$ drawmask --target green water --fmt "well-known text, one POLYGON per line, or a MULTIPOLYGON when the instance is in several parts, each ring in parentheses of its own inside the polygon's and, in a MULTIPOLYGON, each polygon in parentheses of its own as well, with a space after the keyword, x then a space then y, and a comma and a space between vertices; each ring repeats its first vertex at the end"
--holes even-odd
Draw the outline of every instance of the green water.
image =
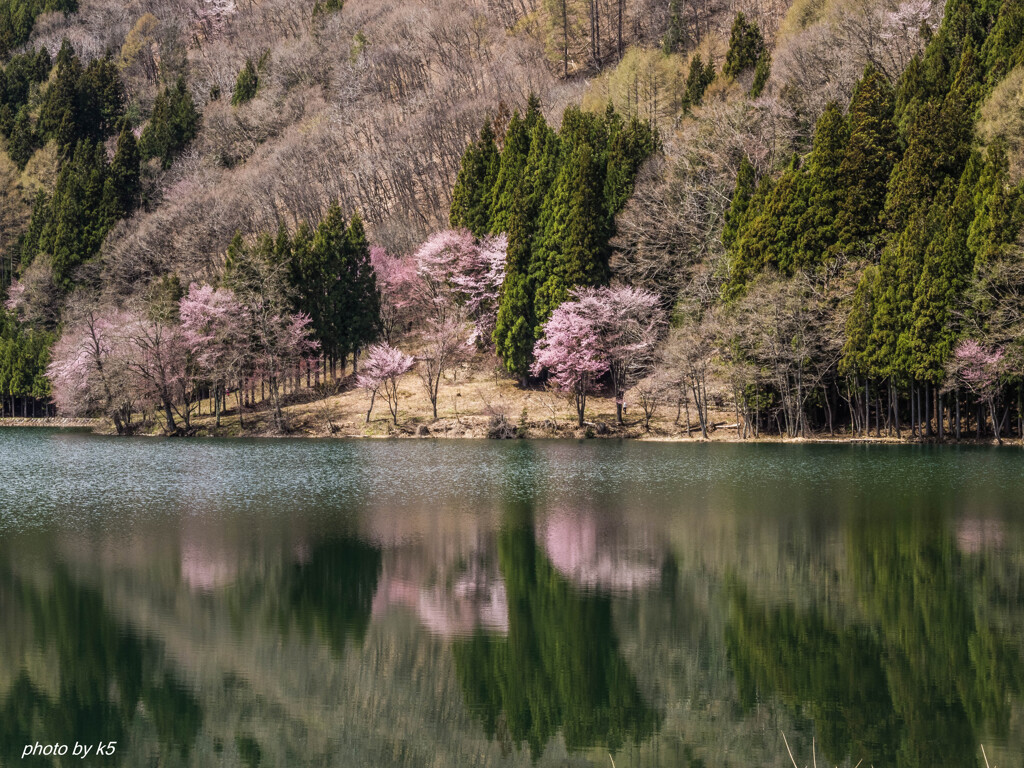
POLYGON ((835 766, 983 766, 982 744, 993 768, 1024 764, 1024 453, 1020 449, 535 442, 123 440, 37 430, 0 430, 0 766, 611 766, 790 766, 783 732, 799 763, 835 766), (26 745, 115 742, 113 756, 20 758, 26 745))

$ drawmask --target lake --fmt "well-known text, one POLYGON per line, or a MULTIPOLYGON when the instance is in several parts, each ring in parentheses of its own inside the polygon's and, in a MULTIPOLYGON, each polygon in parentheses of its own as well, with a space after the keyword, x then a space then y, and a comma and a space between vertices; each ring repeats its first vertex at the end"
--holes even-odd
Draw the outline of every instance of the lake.
POLYGON ((120 440, 73 432, 0 429, 0 765, 195 766, 789 766, 787 743, 799 765, 984 766, 1020 766, 1024 760, 1024 456, 1020 448, 531 441, 120 440), (116 745, 112 754, 78 759, 21 755, 38 745, 116 745))

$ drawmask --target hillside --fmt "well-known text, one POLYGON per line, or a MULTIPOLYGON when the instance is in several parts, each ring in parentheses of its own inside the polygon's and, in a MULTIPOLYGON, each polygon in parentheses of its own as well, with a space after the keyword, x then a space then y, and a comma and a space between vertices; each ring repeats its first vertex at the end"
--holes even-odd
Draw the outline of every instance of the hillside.
POLYGON ((0 84, 0 280, 8 301, 0 322, 0 388, 7 412, 105 415, 121 431, 191 432, 200 401, 218 411, 265 410, 277 431, 291 428, 280 398, 285 390, 317 390, 363 361, 357 385, 382 404, 421 376, 431 418, 451 393, 460 365, 489 372, 495 359, 526 394, 545 385, 568 395, 581 428, 588 419, 587 398, 607 396, 621 425, 624 406, 691 412, 706 436, 717 412, 735 424, 737 436, 839 434, 924 438, 1024 436, 1020 228, 1020 3, 798 0, 795 4, 634 0, 371 3, 199 0, 121 5, 91 0, 65 5, 9 0, 0 10, 5 72, 0 84))

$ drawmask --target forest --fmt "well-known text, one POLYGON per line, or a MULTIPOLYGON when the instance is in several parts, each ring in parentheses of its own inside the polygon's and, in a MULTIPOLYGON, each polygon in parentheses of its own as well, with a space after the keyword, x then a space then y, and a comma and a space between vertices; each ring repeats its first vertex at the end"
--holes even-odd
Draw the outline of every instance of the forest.
MULTIPOLYGON (((368 424, 379 404, 396 430, 410 416, 411 386, 428 422, 444 414, 450 390, 467 370, 489 371, 519 392, 559 392, 577 430, 710 436, 728 430, 738 438, 835 436, 937 440, 1024 440, 1024 254, 1021 247, 1024 164, 1024 2, 981 0, 793 0, 489 0, 398 3, 199 0, 42 2, 0 1, 0 416, 102 416, 119 433, 217 431, 228 414, 238 429, 290 430, 290 402, 334 400, 347 391, 361 391, 368 424), (608 423, 592 421, 595 400, 615 410, 608 423)), ((519 430, 497 417, 498 435, 526 432, 525 406, 519 430)))

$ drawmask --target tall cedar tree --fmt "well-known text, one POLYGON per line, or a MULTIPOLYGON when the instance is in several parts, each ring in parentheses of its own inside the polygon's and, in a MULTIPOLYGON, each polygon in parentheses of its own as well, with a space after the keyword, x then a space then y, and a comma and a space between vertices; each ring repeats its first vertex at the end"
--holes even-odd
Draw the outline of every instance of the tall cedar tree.
POLYGON ((534 309, 534 286, 529 275, 536 226, 542 203, 557 173, 561 140, 538 113, 530 137, 530 148, 521 182, 515 185, 507 232, 509 242, 506 260, 506 276, 502 287, 496 326, 492 337, 497 351, 509 372, 525 379, 532 363, 532 351, 536 341, 534 309))
POLYGON ((137 142, 131 129, 125 126, 119 137, 116 151, 111 163, 106 183, 111 188, 104 193, 108 198, 112 197, 116 202, 115 218, 123 218, 130 215, 138 205, 141 191, 140 168, 140 154, 137 142))
POLYGON ((685 88, 684 94, 681 104, 683 110, 687 112, 694 107, 701 105, 705 91, 714 80, 715 72, 713 61, 709 60, 706 65, 698 53, 692 58, 685 88))
POLYGON ((500 167, 500 159, 491 122, 487 120, 481 130, 478 140, 468 148, 464 156, 453 193, 450 211, 450 223, 453 228, 466 228, 479 238, 490 232, 491 202, 500 167))
POLYGON ((251 100, 256 96, 259 86, 259 75, 256 66, 250 57, 237 76, 235 85, 231 101, 232 106, 239 106, 251 100))
POLYGON ((150 121, 144 129, 140 138, 140 151, 143 159, 158 158, 165 169, 170 167, 174 159, 196 136, 201 116, 198 111, 185 79, 182 75, 177 81, 175 86, 166 88, 157 96, 150 121))
POLYGON ((869 65, 854 91, 849 111, 849 144, 840 167, 840 174, 845 190, 837 222, 841 243, 847 245, 863 241, 876 242, 880 231, 879 216, 884 205, 888 180, 898 158, 899 140, 894 119, 894 90, 885 77, 869 65))
POLYGON ((542 208, 532 256, 530 276, 536 288, 534 314, 538 330, 550 317, 555 308, 567 299, 571 288, 581 285, 596 285, 607 279, 608 239, 609 224, 605 207, 602 172, 597 149, 581 141, 563 161, 559 174, 542 208))
POLYGON ((729 47, 723 68, 723 73, 726 77, 734 78, 747 71, 756 67, 758 62, 765 50, 765 43, 761 32, 755 23, 749 22, 741 11, 736 17, 731 31, 729 47))

